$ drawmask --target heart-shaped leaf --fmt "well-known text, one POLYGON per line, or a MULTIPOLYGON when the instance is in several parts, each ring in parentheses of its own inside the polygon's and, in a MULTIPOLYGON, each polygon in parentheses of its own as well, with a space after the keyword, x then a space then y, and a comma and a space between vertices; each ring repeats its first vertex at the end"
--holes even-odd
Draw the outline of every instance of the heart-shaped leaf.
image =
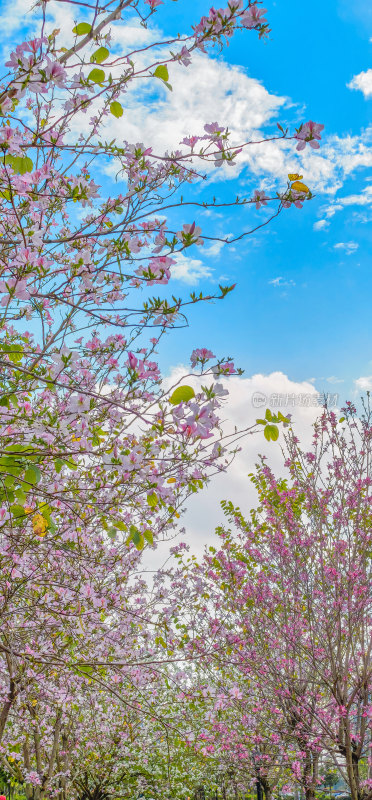
POLYGON ((72 30, 72 32, 79 36, 85 35, 89 33, 91 31, 92 27, 89 23, 83 22, 81 22, 76 25, 72 30))
POLYGON ((177 387, 168 400, 174 405, 178 405, 182 402, 187 402, 195 397, 195 393, 192 387, 187 385, 177 387))

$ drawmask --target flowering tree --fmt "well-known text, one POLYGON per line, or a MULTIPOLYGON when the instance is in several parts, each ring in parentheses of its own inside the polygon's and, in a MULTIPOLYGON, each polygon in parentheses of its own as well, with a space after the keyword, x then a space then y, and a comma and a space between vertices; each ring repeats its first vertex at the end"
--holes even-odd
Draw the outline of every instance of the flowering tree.
MULTIPOLYGON (((225 669, 236 682, 235 694, 238 702, 225 735, 234 743, 242 714, 250 721, 246 727, 248 747, 267 777, 267 752, 282 762, 311 799, 320 783, 319 768, 322 759, 331 758, 348 783, 353 800, 371 797, 371 645, 371 473, 371 411, 368 404, 360 421, 352 404, 347 404, 339 421, 333 412, 325 411, 314 427, 314 443, 311 452, 303 452, 292 430, 286 438, 288 479, 276 479, 263 458, 252 478, 259 492, 259 506, 248 519, 230 503, 223 504, 232 527, 219 529, 220 547, 211 547, 200 565, 181 559, 179 570, 172 576, 178 613, 183 614, 187 640, 183 641, 174 628, 173 635, 179 646, 218 672, 225 669)), ((232 705, 225 684, 222 680, 221 707, 232 705)), ((208 734, 212 747, 216 745, 218 725, 208 734)))
MULTIPOLYGON (((137 547, 154 538, 145 517, 156 516, 151 529, 164 530, 187 492, 203 481, 225 454, 220 446, 206 447, 205 441, 218 431, 219 386, 212 386, 196 396, 189 387, 165 394, 153 353, 163 334, 184 320, 185 305, 212 298, 194 294, 186 301, 173 296, 151 297, 148 288, 169 283, 175 254, 193 245, 202 245, 201 230, 193 221, 174 231, 163 215, 169 208, 197 206, 193 199, 185 201, 179 192, 200 178, 198 164, 231 165, 247 142, 231 146, 228 131, 216 123, 207 123, 203 134, 183 141, 186 150, 157 155, 149 145, 102 141, 108 131, 108 119, 121 118, 126 95, 139 78, 167 85, 172 62, 181 62, 187 68, 194 51, 221 44, 238 29, 251 29, 263 37, 269 28, 262 9, 254 2, 231 1, 225 9, 211 10, 187 36, 163 43, 159 62, 160 44, 146 49, 146 62, 111 45, 112 33, 129 12, 138 15, 144 25, 160 3, 119 0, 108 7, 75 3, 64 4, 85 18, 75 23, 68 42, 61 46, 57 29, 51 29, 50 4, 40 2, 40 36, 17 46, 8 59, 0 88, 0 151, 1 317, 0 340, 2 444, 0 465, 2 477, 0 520, 6 526, 31 525, 39 537, 58 528, 61 514, 75 536, 83 518, 85 527, 101 525, 108 530, 124 529, 137 547), (121 174, 124 192, 109 196, 92 178, 107 169, 121 174), (146 299, 141 303, 134 298, 141 290, 146 299)), ((298 175, 292 175, 285 191, 268 199, 260 192, 240 202, 258 207, 273 199, 277 206, 274 216, 284 207, 312 196, 298 175)), ((298 147, 318 147, 321 127, 309 121, 292 134, 298 147)), ((214 377, 235 371, 231 359, 220 359, 213 370, 214 377)), ((202 348, 192 356, 192 365, 204 366, 214 355, 202 348)), ((220 287, 219 297, 224 297, 232 287, 220 287)), ((287 138, 287 132, 281 129, 278 138, 287 138)), ((202 206, 216 206, 215 200, 202 206)))
MULTIPOLYGON (((163 296, 152 295, 152 286, 168 287, 177 254, 215 237, 194 221, 197 207, 217 208, 216 199, 198 203, 188 188, 201 179, 203 169, 232 167, 247 142, 231 143, 228 129, 212 121, 170 154, 157 153, 151 145, 110 140, 109 122, 123 117, 127 95, 140 80, 168 88, 173 64, 182 63, 186 69, 195 52, 222 45, 238 30, 251 30, 263 38, 269 27, 259 3, 236 0, 202 18, 189 35, 160 42, 142 52, 124 52, 115 42, 115 30, 132 14, 148 25, 160 1, 117 0, 106 4, 58 1, 77 16, 67 42, 53 26, 53 5, 43 0, 37 4, 38 36, 17 45, 6 62, 0 85, 0 535, 1 593, 0 666, 1 684, 0 735, 3 768, 24 784, 29 798, 102 790, 102 781, 88 783, 70 759, 73 747, 87 764, 92 713, 107 714, 101 728, 114 731, 108 696, 139 711, 140 681, 151 683, 161 644, 154 634, 157 624, 147 587, 137 576, 141 549, 172 533, 187 495, 200 489, 216 470, 225 469, 234 452, 234 436, 227 441, 217 415, 225 391, 219 379, 236 371, 230 357, 217 358, 208 348, 198 348, 191 354, 191 367, 203 373, 203 387, 197 392, 184 380, 167 389, 161 379, 155 350, 172 328, 185 324, 187 306, 213 297, 201 293, 182 300, 163 288, 163 296), (97 707, 86 702, 90 682, 105 696, 97 707), (106 173, 120 175, 123 190, 115 193, 106 173), (181 224, 173 222, 176 207, 187 215, 181 224)), ((265 223, 292 204, 298 207, 312 194, 299 175, 291 175, 283 191, 268 197, 261 189, 235 203, 257 209, 275 204, 265 223)), ((291 135, 281 127, 274 138, 293 139, 297 149, 318 147, 322 126, 308 121, 291 135)), ((224 298, 233 287, 220 285, 216 298, 224 298)), ((115 775, 119 775, 125 759, 121 750, 115 775)))

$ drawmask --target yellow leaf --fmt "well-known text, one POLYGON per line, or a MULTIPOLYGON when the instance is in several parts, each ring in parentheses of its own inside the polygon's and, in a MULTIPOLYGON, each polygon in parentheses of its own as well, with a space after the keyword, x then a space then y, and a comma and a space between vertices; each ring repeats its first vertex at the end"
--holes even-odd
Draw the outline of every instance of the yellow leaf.
POLYGON ((168 479, 167 482, 169 484, 175 483, 176 482, 176 478, 172 477, 168 479))
POLYGON ((303 177, 303 175, 300 175, 296 173, 294 174, 288 174, 288 177, 290 181, 301 180, 303 177))
POLYGON ((296 181, 292 184, 291 188, 292 190, 303 193, 308 194, 310 190, 309 189, 305 184, 299 181, 296 181))
POLYGON ((46 535, 46 530, 48 526, 47 520, 39 513, 38 513, 33 516, 32 521, 33 530, 36 534, 42 538, 46 535))

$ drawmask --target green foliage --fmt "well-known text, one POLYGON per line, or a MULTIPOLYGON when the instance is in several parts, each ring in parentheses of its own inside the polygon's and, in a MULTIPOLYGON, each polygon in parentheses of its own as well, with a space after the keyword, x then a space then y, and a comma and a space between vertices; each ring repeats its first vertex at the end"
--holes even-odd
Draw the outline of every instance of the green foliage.
POLYGON ((172 91, 172 87, 169 83, 169 76, 168 69, 166 65, 158 65, 153 73, 154 77, 156 77, 163 81, 163 82, 167 87, 170 91, 172 91))
POLYGON ((72 32, 79 36, 85 35, 91 32, 92 27, 89 23, 83 22, 81 22, 76 25, 72 30, 72 32))
POLYGON ((150 507, 155 508, 158 504, 159 501, 157 496, 155 492, 152 493, 147 495, 147 503, 148 503, 150 507))
POLYGON ((280 410, 277 415, 273 415, 270 409, 266 409, 265 415, 264 419, 260 418, 256 419, 256 423, 264 426, 264 435, 268 442, 271 440, 276 441, 279 436, 279 430, 277 426, 279 423, 283 423, 285 427, 289 424, 290 420, 288 417, 284 417, 280 410))
POLYGON ((24 174, 33 171, 33 162, 29 157, 25 156, 14 156, 9 154, 5 158, 5 163, 12 167, 13 171, 17 174, 24 174))
POLYGON ((157 77, 165 82, 169 81, 169 76, 168 69, 166 65, 158 65, 155 70, 154 72, 154 76, 157 77))
MULTIPOLYGON (((117 101, 113 101, 110 105, 110 110, 111 114, 117 118, 120 118, 123 114, 123 109, 121 104, 117 101)), ((118 214, 118 209, 116 209, 116 210, 118 214)))
POLYGON ((195 397, 195 393, 192 387, 188 386, 189 385, 185 385, 177 388, 172 394, 168 401, 174 405, 178 405, 182 402, 187 402, 195 397))
POLYGON ((88 80, 93 83, 100 84, 102 84, 105 79, 105 71, 97 68, 94 68, 89 74, 88 76, 88 80))
POLYGON ((106 47, 102 46, 101 46, 93 53, 90 59, 91 62, 94 63, 100 64, 107 59, 109 55, 109 51, 106 47))
POLYGON ((265 438, 269 441, 271 440, 276 441, 278 438, 279 434, 279 430, 277 426, 275 425, 266 425, 264 430, 264 434, 265 438))

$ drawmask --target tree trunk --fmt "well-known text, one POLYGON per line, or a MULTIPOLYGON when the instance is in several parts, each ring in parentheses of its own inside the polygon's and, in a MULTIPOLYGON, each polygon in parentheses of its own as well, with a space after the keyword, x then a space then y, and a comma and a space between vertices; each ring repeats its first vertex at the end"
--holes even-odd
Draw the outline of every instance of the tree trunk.
POLYGON ((261 776, 260 781, 260 782, 263 788, 265 799, 266 800, 272 800, 272 796, 273 794, 271 785, 267 779, 268 778, 262 777, 261 776))

